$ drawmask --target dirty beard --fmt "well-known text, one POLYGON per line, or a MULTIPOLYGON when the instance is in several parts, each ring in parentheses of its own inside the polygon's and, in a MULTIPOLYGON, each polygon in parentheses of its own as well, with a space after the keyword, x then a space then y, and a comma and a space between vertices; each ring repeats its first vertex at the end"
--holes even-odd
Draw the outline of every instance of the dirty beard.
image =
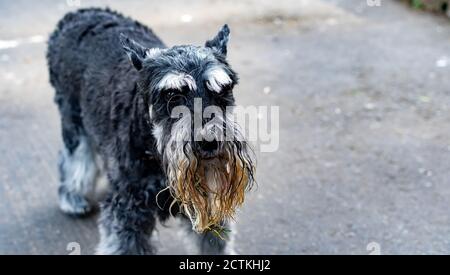
POLYGON ((173 203, 178 203, 182 212, 191 220, 193 230, 199 233, 210 230, 220 230, 223 222, 228 220, 233 219, 237 208, 244 202, 245 192, 251 188, 254 182, 254 163, 251 149, 245 141, 226 141, 223 145, 222 153, 215 158, 206 160, 197 158, 193 153, 189 143, 177 144, 181 146, 174 147, 175 144, 171 144, 170 150, 166 151, 167 170, 168 182, 168 188, 175 199, 173 203))

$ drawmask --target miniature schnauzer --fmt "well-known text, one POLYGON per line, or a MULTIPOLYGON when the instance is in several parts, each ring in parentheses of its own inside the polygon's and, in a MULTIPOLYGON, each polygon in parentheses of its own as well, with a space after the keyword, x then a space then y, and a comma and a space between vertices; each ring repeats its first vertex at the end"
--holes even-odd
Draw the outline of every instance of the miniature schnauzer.
POLYGON ((149 240, 157 221, 165 222, 171 215, 179 218, 190 235, 194 235, 200 253, 222 254, 231 252, 229 226, 237 208, 243 203, 245 193, 254 184, 255 162, 254 155, 229 107, 234 105, 233 88, 238 82, 237 75, 226 61, 227 47, 230 30, 225 24, 217 35, 202 46, 183 45, 169 48, 146 26, 107 9, 90 8, 69 13, 61 20, 49 40, 47 56, 51 83, 56 91, 55 100, 60 112, 64 147, 60 152, 59 168, 60 184, 58 191, 60 208, 66 213, 74 215, 85 215, 93 209, 92 195, 95 190, 95 183, 99 177, 106 176, 110 187, 107 197, 100 203, 101 213, 99 221, 100 241, 96 253, 101 254, 153 254, 156 250, 149 240))

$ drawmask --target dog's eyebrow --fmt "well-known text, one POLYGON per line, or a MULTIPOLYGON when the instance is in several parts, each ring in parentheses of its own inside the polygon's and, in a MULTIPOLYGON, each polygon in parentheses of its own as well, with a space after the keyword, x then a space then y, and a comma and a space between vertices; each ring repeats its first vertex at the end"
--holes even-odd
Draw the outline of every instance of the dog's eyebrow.
POLYGON ((197 86, 194 78, 190 75, 185 73, 177 72, 170 72, 165 75, 159 82, 157 86, 159 90, 168 89, 177 89, 181 91, 182 87, 186 86, 192 91, 196 90, 197 86))
POLYGON ((230 76, 226 73, 224 69, 220 67, 213 67, 209 69, 204 73, 204 77, 208 80, 206 80, 206 84, 208 89, 215 92, 220 93, 222 89, 222 87, 229 85, 232 83, 230 76))
POLYGON ((147 49, 145 53, 146 54, 146 58, 155 58, 159 56, 164 52, 168 50, 167 49, 153 48, 149 48, 151 49, 147 49))

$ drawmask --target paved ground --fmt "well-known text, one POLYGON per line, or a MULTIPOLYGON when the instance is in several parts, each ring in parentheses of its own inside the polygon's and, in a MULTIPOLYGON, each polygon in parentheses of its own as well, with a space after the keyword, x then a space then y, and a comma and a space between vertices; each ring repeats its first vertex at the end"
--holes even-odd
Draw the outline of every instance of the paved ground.
MULTIPOLYGON (((237 252, 245 254, 367 254, 367 244, 376 242, 384 254, 450 254, 450 77, 450 23, 447 19, 414 11, 394 1, 382 0, 382 7, 368 7, 365 0, 315 1, 310 0, 258 1, 160 1, 102 1, 81 0, 81 6, 101 5, 105 3, 148 24, 169 44, 184 43, 200 44, 216 32, 221 23, 229 22, 231 27, 230 60, 241 77, 241 84, 235 92, 241 105, 280 105, 280 147, 276 152, 259 154, 258 187, 250 195, 239 216, 237 252)), ((95 217, 84 219, 74 219, 61 214, 57 207, 56 153, 61 143, 57 113, 52 98, 44 56, 45 48, 44 40, 64 13, 75 8, 68 5, 77 1, 12 1, 0 0, 0 254, 66 254, 67 242, 80 242, 82 254, 91 254, 98 239, 95 217)), ((176 236, 175 226, 169 222, 169 228, 161 230, 160 252, 164 254, 185 253, 176 236)))

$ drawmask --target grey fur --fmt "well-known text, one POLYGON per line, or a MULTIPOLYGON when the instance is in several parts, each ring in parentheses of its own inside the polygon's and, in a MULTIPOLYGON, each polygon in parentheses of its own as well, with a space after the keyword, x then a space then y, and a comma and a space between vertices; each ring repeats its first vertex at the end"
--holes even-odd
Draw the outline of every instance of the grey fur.
POLYGON ((65 148, 62 149, 60 153, 60 164, 59 162, 61 186, 59 188, 59 203, 62 211, 69 214, 82 215, 89 213, 91 210, 91 206, 89 202, 95 190, 95 183, 97 175, 97 168, 92 151, 85 137, 81 137, 78 145, 75 150, 71 153, 65 148))
MULTIPOLYGON (((226 60, 229 27, 225 25, 214 38, 206 42, 204 46, 181 45, 169 48, 146 26, 107 9, 83 9, 68 14, 61 20, 49 40, 47 56, 51 83, 55 90, 55 100, 60 112, 64 147, 62 151, 60 167, 61 183, 59 191, 61 208, 67 213, 84 214, 92 210, 87 197, 94 187, 97 174, 106 175, 111 190, 100 205, 101 215, 99 220, 100 240, 97 250, 97 254, 154 254, 156 249, 149 240, 158 219, 162 222, 180 211, 180 203, 171 204, 174 198, 166 191, 171 165, 185 157, 201 158, 202 144, 192 139, 176 122, 183 119, 170 117, 174 106, 185 105, 191 113, 195 98, 202 98, 205 106, 217 105, 224 111, 227 106, 234 105, 232 90, 239 79, 226 60), (176 155, 170 155, 168 144, 173 141, 170 136, 182 136, 189 141, 171 143, 177 148, 172 148, 176 155), (170 80, 170 74, 182 77, 170 80), (221 69, 221 73, 211 73, 217 68, 221 69)), ((226 148, 246 165, 250 179, 253 180, 253 163, 249 157, 249 149, 245 141, 229 141, 226 148)), ((210 246, 204 252, 222 252, 226 246, 219 241, 216 251, 210 246)), ((212 235, 208 234, 206 239, 213 239, 212 235)), ((180 215, 186 220, 185 213, 180 215)))

